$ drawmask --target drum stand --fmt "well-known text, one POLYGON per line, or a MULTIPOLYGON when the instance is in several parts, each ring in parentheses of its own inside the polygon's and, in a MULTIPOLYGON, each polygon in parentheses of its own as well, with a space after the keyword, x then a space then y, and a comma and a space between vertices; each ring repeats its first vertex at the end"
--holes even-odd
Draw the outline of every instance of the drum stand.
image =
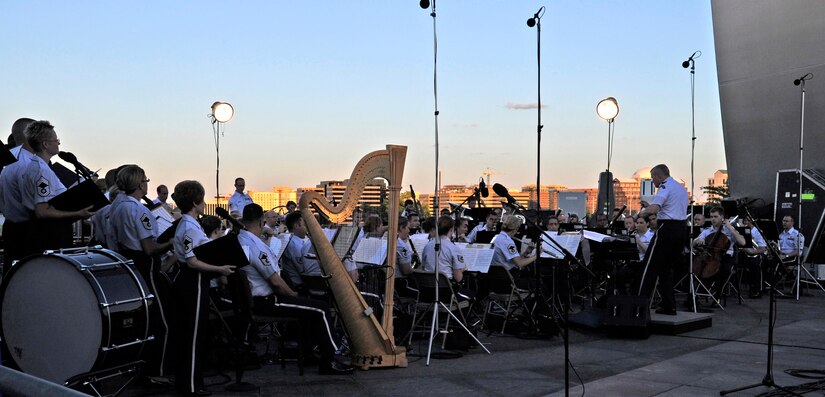
POLYGON ((135 379, 142 373, 145 361, 139 360, 109 369, 100 370, 77 375, 70 378, 63 383, 66 387, 83 392, 87 392, 83 389, 88 388, 95 395, 99 397, 110 396, 117 396, 135 379), (125 381, 114 393, 106 394, 101 394, 100 382, 110 379, 118 378, 121 377, 127 377, 125 381))

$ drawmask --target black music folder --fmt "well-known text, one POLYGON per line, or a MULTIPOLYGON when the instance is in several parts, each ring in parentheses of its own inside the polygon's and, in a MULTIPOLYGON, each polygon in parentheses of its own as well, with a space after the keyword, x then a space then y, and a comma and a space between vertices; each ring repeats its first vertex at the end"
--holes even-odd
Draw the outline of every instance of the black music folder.
POLYGON ((64 211, 77 211, 93 205, 92 211, 96 211, 110 204, 110 203, 92 180, 87 180, 70 188, 66 191, 55 197, 50 200, 49 204, 56 209, 64 211))
POLYGON ((246 254, 240 244, 237 234, 231 233, 227 235, 216 239, 197 247, 193 250, 198 259, 204 262, 218 266, 229 265, 236 266, 238 269, 249 264, 246 254))
POLYGON ((4 167, 17 161, 17 159, 3 144, 0 140, 0 170, 4 167))

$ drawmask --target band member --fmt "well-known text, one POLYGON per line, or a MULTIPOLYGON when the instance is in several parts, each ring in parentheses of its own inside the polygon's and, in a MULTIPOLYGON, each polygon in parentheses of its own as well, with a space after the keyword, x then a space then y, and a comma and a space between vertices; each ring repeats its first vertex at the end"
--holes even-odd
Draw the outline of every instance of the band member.
POLYGON ((450 239, 454 224, 453 219, 448 216, 442 216, 438 219, 437 230, 439 237, 440 247, 439 256, 436 258, 436 239, 431 239, 425 247, 422 255, 423 271, 433 272, 438 266, 438 271, 448 279, 457 282, 461 282, 463 278, 463 273, 467 267, 462 256, 458 248, 450 239))
POLYGON ((229 208, 230 213, 236 213, 239 217, 242 215, 244 207, 249 204, 253 204, 253 201, 249 195, 244 192, 245 186, 245 182, 244 178, 239 177, 235 179, 234 185, 236 190, 230 198, 228 202, 229 208))
POLYGON ((624 229, 626 234, 628 235, 632 235, 635 233, 636 229, 636 221, 633 216, 629 216, 624 219, 624 229))
POLYGON ((487 216, 485 222, 474 227, 467 238, 468 242, 473 243, 477 242, 477 233, 481 231, 496 232, 496 225, 498 218, 495 212, 490 212, 487 216))
POLYGON ((404 208, 401 214, 401 216, 407 217, 408 218, 410 214, 416 212, 415 207, 414 201, 410 199, 406 199, 404 203, 404 208))
POLYGON ((235 266, 227 265, 217 266, 198 259, 194 252, 195 248, 209 241, 201 225, 197 222, 196 217, 203 214, 205 207, 204 198, 205 192, 203 187, 199 182, 189 180, 178 183, 175 187, 172 197, 177 206, 182 212, 182 217, 176 229, 173 241, 174 252, 180 262, 180 273, 174 283, 177 321, 176 328, 178 350, 175 381, 178 392, 194 395, 210 395, 204 388, 202 369, 207 338, 205 334, 207 327, 209 278, 218 274, 227 276, 234 273, 235 266))
POLYGON ((86 219, 94 215, 93 205, 77 211, 64 211, 56 209, 48 201, 67 190, 50 167, 50 159, 59 153, 60 141, 52 125, 47 121, 42 120, 33 122, 26 129, 27 140, 35 155, 31 158, 24 174, 21 186, 23 190, 22 198, 24 206, 35 214, 35 221, 30 225, 27 242, 28 246, 26 254, 43 252, 44 250, 65 248, 73 246, 73 237, 72 222, 78 219, 86 219))
POLYGON ((410 232, 408 219, 402 216, 398 222, 398 241, 396 249, 396 269, 394 274, 396 281, 396 290, 402 296, 416 297, 415 292, 408 289, 407 276, 413 272, 413 264, 414 258, 417 254, 410 239, 410 232))
POLYGON ((579 217, 577 214, 570 214, 569 219, 569 223, 573 224, 577 224, 580 222, 579 217))
POLYGON ((172 207, 167 203, 169 193, 167 185, 160 184, 156 189, 157 197, 153 199, 153 203, 158 204, 162 204, 163 208, 170 212, 172 211, 172 207))
POLYGON ((594 228, 607 228, 609 224, 608 218, 606 214, 605 214, 600 213, 595 216, 595 220, 593 224, 594 228))
POLYGON ((740 262, 747 271, 747 279, 749 286, 749 298, 756 299, 761 297, 762 293, 762 278, 763 270, 761 265, 762 261, 761 255, 767 252, 767 242, 748 216, 743 221, 744 225, 750 229, 752 241, 752 246, 743 248, 739 251, 743 254, 739 256, 740 262))
POLYGON ((304 244, 311 244, 305 240, 307 233, 307 229, 301 216, 300 212, 294 211, 287 214, 285 220, 286 226, 291 236, 283 253, 281 259, 282 268, 292 286, 297 287, 302 284, 301 275, 304 270, 304 244))
POLYGON ((705 228, 691 244, 695 247, 701 247, 706 245, 712 241, 712 235, 720 231, 727 237, 730 242, 722 257, 720 270, 717 274, 714 281, 719 287, 718 294, 730 275, 734 264, 734 249, 735 245, 740 247, 746 245, 746 240, 725 217, 725 213, 722 207, 713 207, 710 212, 711 227, 705 228))
POLYGON ((783 217, 782 222, 783 231, 780 233, 778 242, 780 253, 780 259, 786 262, 797 258, 804 247, 805 238, 798 230, 793 227, 795 223, 795 219, 792 215, 788 214, 783 217))
POLYGON ((705 227, 706 220, 704 214, 702 213, 695 213, 693 219, 693 223, 694 227, 703 228, 705 227))
POLYGON ((287 214, 290 213, 295 212, 297 208, 297 204, 293 201, 288 201, 286 205, 287 213, 287 214))
POLYGON ((263 209, 257 204, 245 205, 242 221, 246 230, 241 230, 238 237, 241 244, 249 249, 249 265, 241 268, 249 283, 254 303, 253 310, 258 313, 269 316, 297 317, 301 322, 301 328, 304 332, 300 335, 303 340, 302 346, 307 349, 306 355, 311 357, 313 346, 318 345, 321 361, 319 368, 320 374, 351 374, 354 368, 342 365, 334 360, 335 345, 332 334, 329 305, 323 301, 299 297, 280 276, 280 268, 274 259, 276 255, 259 237, 263 231, 263 209))
POLYGON ((520 228, 523 222, 521 218, 512 215, 503 222, 501 231, 493 240, 494 252, 492 261, 492 265, 501 266, 505 268, 512 273, 517 286, 520 288, 529 288, 531 279, 521 278, 519 270, 530 264, 534 263, 538 257, 537 255, 531 256, 519 253, 512 238, 520 228))
POLYGON ((553 216, 551 216, 546 219, 545 225, 547 229, 546 230, 551 236, 556 235, 558 234, 560 226, 560 221, 557 217, 553 216))
POLYGON ((646 252, 654 236, 654 232, 649 228, 650 224, 649 218, 638 216, 635 220, 635 228, 634 232, 636 239, 637 248, 639 252, 639 260, 643 261, 646 252))
POLYGON ((687 237, 685 222, 687 216, 688 196, 686 189, 670 176, 669 168, 662 163, 652 168, 651 174, 654 184, 658 189, 651 204, 642 201, 643 209, 639 212, 639 217, 645 217, 651 214, 656 215, 660 226, 651 242, 646 255, 646 261, 642 276, 642 281, 639 291, 639 295, 652 296, 652 290, 658 277, 659 281, 658 288, 662 300, 661 306, 655 313, 670 315, 676 315, 673 285, 673 266, 681 262, 681 253, 687 237))
POLYGON ((420 215, 416 212, 410 212, 407 217, 409 221, 410 234, 416 234, 421 232, 421 224, 420 215))
POLYGON ((468 227, 468 220, 465 218, 460 218, 454 223, 456 224, 453 239, 454 242, 458 242, 465 243, 469 242, 467 237, 468 227))
POLYGON ((117 244, 116 250, 127 258, 133 260, 135 266, 142 275, 155 299, 150 315, 150 329, 154 338, 147 357, 146 374, 151 377, 157 376, 162 377, 168 375, 165 370, 170 345, 169 318, 167 314, 171 303, 168 299, 171 293, 169 281, 161 270, 160 254, 170 250, 171 242, 158 244, 156 240, 159 234, 156 218, 139 200, 147 194, 149 180, 142 169, 136 165, 127 165, 118 172, 116 180, 117 186, 121 193, 109 209, 109 223, 113 237, 117 244))
POLYGON ((26 253, 26 240, 27 226, 32 220, 31 212, 23 205, 23 196, 24 192, 21 188, 21 182, 29 164, 34 156, 34 152, 27 142, 25 130, 34 120, 26 118, 16 120, 12 127, 12 137, 18 145, 9 150, 19 160, 1 169, 0 174, 0 212, 5 218, 3 226, 3 241, 4 263, 5 269, 9 269, 13 261, 21 259, 26 253))

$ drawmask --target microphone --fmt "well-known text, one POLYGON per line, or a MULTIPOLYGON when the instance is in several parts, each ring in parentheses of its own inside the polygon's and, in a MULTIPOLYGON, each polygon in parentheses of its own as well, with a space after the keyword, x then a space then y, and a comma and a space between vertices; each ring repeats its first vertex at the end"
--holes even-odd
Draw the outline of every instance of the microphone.
POLYGON ((225 208, 221 207, 216 207, 215 211, 217 215, 231 223, 233 227, 233 229, 237 234, 241 230, 246 229, 241 223, 231 216, 225 208))
POLYGON ((698 51, 698 50, 692 54, 688 59, 682 63, 682 67, 684 68, 688 68, 690 66, 690 62, 695 60, 695 59, 700 57, 702 55, 701 51, 698 51))
POLYGON ((799 86, 802 82, 812 79, 813 77, 812 73, 808 73, 797 79, 795 79, 793 83, 795 86, 799 86))
POLYGON ((527 22, 527 26, 531 28, 535 26, 537 22, 540 22, 540 18, 539 13, 543 11, 545 8, 543 5, 534 15, 533 17, 528 19, 527 22))
POLYGON ((515 205, 520 207, 521 206, 518 202, 509 192, 507 188, 500 184, 497 183, 493 185, 493 189, 496 194, 501 197, 506 198, 508 203, 515 205))
POLYGON ((73 153, 61 151, 58 153, 58 157, 62 160, 67 162, 73 165, 79 173, 83 175, 83 177, 87 179, 91 179, 92 175, 91 171, 86 167, 80 163, 76 156, 73 153))
POLYGON ((420 0, 419 4, 422 9, 426 9, 430 7, 430 1, 428 0, 420 0))
POLYGON ((489 190, 486 185, 486 184, 482 178, 479 183, 479 188, 482 197, 487 198, 489 195, 489 190))

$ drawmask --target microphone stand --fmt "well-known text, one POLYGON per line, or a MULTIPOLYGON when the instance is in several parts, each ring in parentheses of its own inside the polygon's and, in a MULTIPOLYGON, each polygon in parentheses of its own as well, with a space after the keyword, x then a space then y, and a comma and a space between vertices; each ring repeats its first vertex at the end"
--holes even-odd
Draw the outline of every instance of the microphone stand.
MULTIPOLYGON (((544 241, 549 241, 554 248, 560 252, 564 253, 565 260, 577 263, 579 267, 585 269, 592 274, 589 269, 586 268, 582 262, 563 246, 553 239, 544 231, 539 228, 537 224, 528 217, 524 215, 525 208, 519 204, 502 201, 502 205, 510 207, 515 213, 523 216, 527 225, 537 230, 537 234, 540 238, 537 242, 539 248, 544 241)), ((562 332, 564 351, 565 375, 565 396, 569 396, 570 385, 569 384, 569 368, 571 365, 569 358, 569 325, 568 321, 569 309, 569 305, 565 305, 563 312, 559 314, 560 310, 554 305, 550 305, 553 309, 557 317, 562 316, 562 332)), ((569 269, 566 275, 569 284, 569 269)), ((541 250, 537 250, 537 255, 540 255, 541 250)), ((541 291, 540 285, 538 290, 541 291)))
POLYGON ((536 207, 537 213, 541 208, 541 194, 540 175, 541 142, 541 138, 543 126, 541 120, 542 111, 541 98, 541 24, 541 18, 544 13, 544 6, 542 6, 532 19, 528 21, 528 26, 530 26, 530 21, 534 21, 536 24, 537 40, 537 127, 536 125, 537 139, 536 147, 537 153, 536 176, 536 207))
MULTIPOLYGON (((799 159, 799 175, 798 204, 797 229, 800 235, 802 234, 802 210, 803 202, 802 198, 803 184, 803 156, 804 150, 803 146, 804 140, 805 101, 806 90, 805 85, 808 74, 807 74, 797 81, 799 81, 801 90, 800 94, 801 98, 800 107, 799 159)), ((800 299, 801 283, 800 285, 802 264, 803 260, 802 249, 800 245, 800 238, 797 238, 797 261, 796 284, 796 300, 800 299)))
MULTIPOLYGON (((778 272, 784 267, 779 258, 779 253, 775 246, 768 244, 768 250, 770 251, 772 260, 777 263, 773 270, 769 273, 773 278, 769 284, 769 298, 768 339, 767 349, 766 372, 761 382, 733 389, 720 391, 720 397, 729 394, 762 386, 774 388, 786 394, 796 396, 802 396, 782 386, 777 385, 774 381, 772 368, 773 362, 774 332, 777 297, 776 296, 775 282, 778 272)), ((746 216, 750 221, 754 228, 759 231, 760 235, 764 236, 761 230, 753 219, 746 205, 745 207, 746 216)))

